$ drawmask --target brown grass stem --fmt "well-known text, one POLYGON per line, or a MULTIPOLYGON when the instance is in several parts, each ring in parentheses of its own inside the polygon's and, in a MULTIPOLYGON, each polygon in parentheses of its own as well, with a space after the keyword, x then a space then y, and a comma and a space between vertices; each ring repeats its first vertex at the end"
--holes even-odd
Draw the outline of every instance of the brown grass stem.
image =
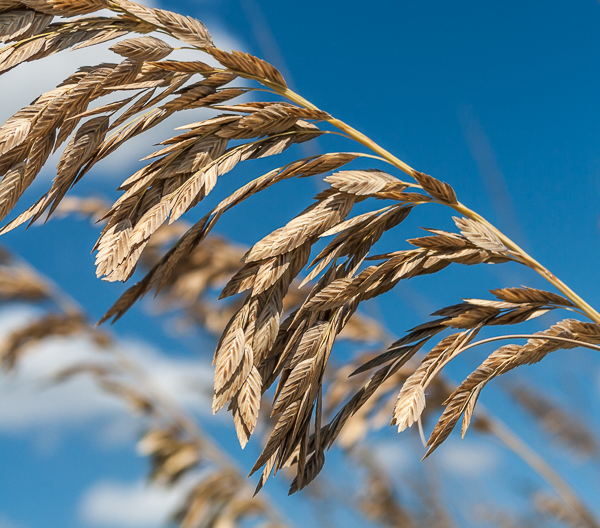
MULTIPOLYGON (((460 203, 448 205, 468 218, 483 224, 492 230, 509 249, 519 254, 521 262, 537 272, 560 291, 588 316, 594 322, 600 324, 600 313, 591 306, 556 276, 538 262, 508 237, 484 218, 459 202, 460 203)), ((326 121, 356 141, 374 152, 394 166, 414 178, 418 171, 398 158, 361 132, 341 120, 332 117, 326 121)), ((244 73, 244 77, 255 80, 293 102, 308 109, 320 111, 318 107, 303 97, 287 87, 267 79, 244 73)), ((126 11, 120 6, 110 1, 107 7, 113 11, 122 12, 126 11)), ((174 36, 163 28, 158 28, 158 31, 174 36)), ((200 51, 206 50, 199 46, 193 46, 200 51)))
POLYGON ((600 351, 600 346, 573 339, 539 334, 510 334, 512 335, 507 335, 491 337, 486 339, 471 343, 463 348, 460 348, 454 355, 461 353, 471 348, 491 342, 502 340, 515 339, 533 339, 564 342, 572 344, 593 350, 600 351))
MULTIPOLYGON (((599 524, 594 516, 581 501, 575 492, 567 482, 539 455, 517 434, 495 415, 481 404, 475 409, 475 416, 481 421, 483 426, 479 430, 495 436, 504 446, 512 452, 527 465, 555 491, 559 497, 577 513, 585 523, 588 528, 600 528, 599 524)), ((451 393, 456 383, 447 378, 438 378, 446 387, 451 393)))
MULTIPOLYGON (((144 279, 125 292, 102 319, 118 318, 150 290, 185 284, 181 277, 200 267, 193 254, 225 212, 259 192, 286 179, 324 175, 330 187, 317 194, 314 202, 286 224, 257 241, 243 257, 222 259, 219 276, 235 271, 219 298, 251 290, 243 302, 234 306, 216 351, 213 413, 229 404, 242 448, 246 445, 259 420, 261 396, 279 379, 272 415, 278 419, 252 472, 264 467, 257 492, 273 472, 295 464, 297 474, 289 490, 294 494, 315 479, 325 464, 325 454, 349 419, 426 343, 450 327, 463 330, 440 340, 404 382, 394 407, 392 423, 401 431, 417 422, 421 433, 427 388, 449 362, 468 348, 506 339, 529 339, 525 346, 513 344, 495 350, 445 401, 446 408, 431 435, 426 457, 444 442, 462 416, 465 436, 480 392, 490 380, 516 367, 539 361, 551 351, 579 346, 600 351, 600 313, 486 219, 460 202, 450 185, 413 168, 355 128, 325 112, 287 87, 283 74, 270 63, 242 51, 227 52, 215 47, 207 28, 198 19, 124 0, 0 0, 1 18, 13 20, 1 33, 4 41, 27 35, 34 16, 31 32, 57 30, 16 42, 0 54, 0 74, 28 61, 40 59, 66 49, 98 44, 126 34, 158 32, 182 41, 178 48, 151 36, 120 41, 108 49, 125 59, 82 69, 14 115, 0 129, 0 218, 9 214, 50 157, 72 135, 57 165, 57 176, 44 196, 0 230, 0 234, 54 213, 67 192, 98 162, 128 141, 180 111, 203 108, 227 112, 177 129, 187 131, 160 143, 166 146, 141 161, 154 160, 125 180, 118 190, 125 191, 102 218, 108 220, 95 247, 97 276, 111 282, 130 279, 145 249, 154 251, 155 262, 144 279), (384 294, 404 279, 436 273, 453 264, 510 263, 523 263, 551 283, 563 295, 527 287, 490 290, 498 300, 468 299, 433 313, 441 318, 415 327, 387 351, 363 364, 354 374, 383 365, 325 428, 321 423, 323 377, 334 342, 362 302, 384 294), (158 229, 168 226, 207 197, 221 178, 242 162, 278 155, 291 146, 318 138, 322 134, 337 135, 357 142, 370 154, 327 153, 296 161, 248 182, 222 201, 192 227, 170 233, 180 239, 161 257, 165 240, 147 248, 158 229), (406 241, 417 248, 368 257, 381 236, 404 221, 417 204, 428 202, 448 206, 462 217, 453 218, 460 233, 428 228, 431 235, 406 241), (542 333, 497 336, 471 343, 484 326, 518 324, 562 307, 589 317, 594 324, 566 318, 542 333), (361 156, 386 162, 410 176, 410 183, 376 168, 336 171, 361 156), (283 320, 289 289, 304 267, 313 268, 304 283, 321 275, 316 287, 291 299, 296 308, 283 320), (200 61, 163 60, 175 49, 194 49, 208 54, 225 68, 215 68, 200 61), (122 14, 120 19, 97 17, 50 25, 53 15, 72 17, 106 8, 122 14), (369 198, 391 200, 393 205, 348 218, 355 205, 369 198), (273 93, 276 100, 225 104, 251 90, 273 93), (104 95, 142 89, 142 93, 87 110, 90 104, 104 95), (337 235, 309 266, 311 250, 321 237, 337 235), (226 87, 239 78, 259 82, 258 88, 226 87), (363 268, 365 258, 385 262, 363 268), (205 79, 188 85, 196 74, 205 79), (12 9, 25 3, 29 11, 12 9), (423 192, 404 192, 410 187, 423 192), (310 435, 313 417, 315 434, 310 435)), ((199 451, 208 451, 208 460, 229 470, 235 465, 207 439, 190 414, 160 388, 147 371, 117 349, 111 349, 117 373, 133 378, 146 395, 114 383, 113 393, 127 396, 150 417, 172 421, 174 432, 156 430, 192 453, 185 469, 196 467, 199 451)), ((489 429, 553 486, 588 527, 600 528, 574 492, 500 422, 489 429)), ((47 318, 33 328, 43 336, 54 333, 59 325, 47 318)), ((64 318, 67 330, 87 328, 78 310, 74 319, 64 318)), ((54 288, 35 290, 33 298, 54 299, 54 288)), ((76 311, 59 293, 57 303, 64 311, 76 311)), ((109 374, 85 368, 110 386, 109 374)), ((205 307, 196 319, 208 327, 205 307)), ((156 463, 161 447, 147 449, 156 463)))
MULTIPOLYGON (((593 321, 600 324, 600 313, 591 306, 563 282, 521 248, 507 236, 480 215, 459 202, 458 204, 448 205, 469 219, 480 222, 492 230, 509 249, 519 254, 521 262, 537 272, 566 296, 593 321)), ((376 143, 367 136, 339 119, 332 118, 327 121, 359 143, 373 151, 396 167, 412 177, 419 172, 376 143)), ((278 91, 289 100, 313 110, 319 110, 319 108, 291 90, 287 88, 278 91)))
POLYGON ((550 465, 507 426, 496 418, 492 421, 486 424, 489 431, 537 473, 543 477, 555 490, 566 504, 570 506, 574 512, 576 512, 588 528, 600 528, 600 526, 594 516, 580 500, 576 494, 566 482, 556 472, 550 465))

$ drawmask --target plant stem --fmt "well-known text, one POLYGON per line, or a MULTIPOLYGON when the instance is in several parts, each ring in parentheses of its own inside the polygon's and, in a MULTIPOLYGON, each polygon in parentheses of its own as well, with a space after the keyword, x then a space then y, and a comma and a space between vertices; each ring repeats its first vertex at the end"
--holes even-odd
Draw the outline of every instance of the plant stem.
POLYGON ((460 353, 480 345, 495 341, 513 339, 532 339, 563 342, 590 349, 600 351, 600 346, 599 346, 573 339, 565 338, 557 336, 549 336, 541 334, 514 334, 510 335, 505 335, 488 338, 468 345, 458 349, 460 353))
POLYGON ((498 229, 477 213, 460 203, 452 208, 469 218, 485 225, 489 228, 497 235, 507 248, 519 254, 521 262, 535 271, 552 284, 588 316, 593 321, 600 324, 600 314, 591 306, 563 282, 546 268, 532 257, 498 229))
MULTIPOLYGON (((594 322, 600 324, 600 313, 597 311, 557 277, 533 258, 508 237, 484 218, 461 203, 448 205, 464 216, 480 223, 492 230, 500 239, 506 247, 519 255, 520 261, 539 274, 561 292, 588 316, 594 322)), ((327 120, 331 124, 359 143, 368 148, 402 171, 414 178, 418 171, 407 164, 376 143, 364 134, 338 119, 332 118, 327 120)), ((313 110, 320 110, 320 109, 288 88, 273 86, 281 95, 300 105, 313 110)))
MULTIPOLYGON (((600 324, 600 313, 585 301, 557 277, 528 254, 508 237, 477 213, 460 203, 448 205, 461 214, 470 219, 485 225, 497 235, 507 248, 519 254, 521 262, 534 270, 559 290, 591 319, 595 323, 600 324)), ((407 164, 376 143, 367 136, 339 119, 332 117, 326 121, 340 130, 359 143, 368 148, 399 169, 414 178, 418 171, 407 164)), ((243 72, 235 72, 246 78, 254 79, 275 92, 295 103, 312 110, 321 111, 318 107, 286 86, 243 72)), ((127 12, 127 10, 116 4, 110 2, 108 9, 119 12, 127 12)), ((160 28, 157 30, 171 34, 165 30, 160 28)), ((200 51, 204 51, 201 47, 194 46, 200 51)))
POLYGON ((565 503, 569 505, 579 516, 587 528, 599 528, 600 526, 593 515, 581 501, 566 482, 555 472, 553 468, 530 447, 511 431, 507 426, 497 419, 491 421, 487 421, 486 426, 487 430, 494 435, 537 473, 543 477, 556 491, 565 503))
MULTIPOLYGON (((339 119, 331 118, 326 121, 345 133, 359 143, 376 153, 390 163, 410 176, 414 178, 417 171, 401 160, 379 145, 362 133, 339 119)), ((300 105, 312 110, 321 111, 320 109, 302 97, 291 90, 286 88, 285 90, 278 89, 278 92, 290 100, 300 105)))
MULTIPOLYGON (((553 468, 549 463, 537 453, 520 437, 502 421, 480 403, 474 412, 480 423, 480 431, 494 436, 526 464, 552 488, 562 500, 568 506, 582 519, 586 528, 600 528, 596 518, 579 498, 577 494, 570 486, 553 468)), ((457 384, 447 379, 441 379, 442 383, 448 391, 452 392, 457 384)))

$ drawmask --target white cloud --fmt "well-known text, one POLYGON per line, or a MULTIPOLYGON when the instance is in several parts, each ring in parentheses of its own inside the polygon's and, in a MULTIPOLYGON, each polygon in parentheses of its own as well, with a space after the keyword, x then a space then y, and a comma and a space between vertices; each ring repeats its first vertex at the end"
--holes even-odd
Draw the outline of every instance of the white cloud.
POLYGON ((109 481, 98 482, 85 492, 79 506, 80 517, 86 524, 94 526, 121 528, 154 527, 163 526, 170 516, 184 499, 190 487, 190 479, 171 488, 166 488, 157 486, 140 481, 132 483, 109 481))
MULTIPOLYGON (((121 444, 134 438, 137 431, 136 421, 129 416, 129 412, 120 400, 103 392, 91 378, 82 376, 57 384, 48 383, 51 376, 64 368, 79 363, 101 358, 108 353, 85 337, 47 339, 28 351, 19 363, 17 371, 0 376, 0 433, 19 434, 30 431, 44 431, 43 437, 55 440, 48 445, 39 446, 42 451, 51 451, 56 442, 55 430, 80 428, 93 423, 101 423, 103 428, 97 439, 100 444, 107 447, 121 444)), ((210 397, 212 384, 212 369, 207 363, 192 359, 172 358, 158 352, 145 343, 131 341, 119 343, 119 347, 148 373, 158 389, 183 406, 193 412, 207 415, 211 413, 210 397)), ((0 338, 29 321, 33 312, 26 310, 12 310, 9 316, 0 316, 0 338)))
POLYGON ((14 331, 30 322, 35 316, 41 313, 38 309, 25 305, 15 305, 8 309, 0 310, 0 341, 5 339, 14 331))
POLYGON ((439 461, 442 468, 450 473, 462 476, 476 478, 489 473, 498 468, 499 462, 498 451, 490 444, 482 442, 468 441, 463 442, 450 440, 438 449, 434 456, 438 456, 439 461))
POLYGON ((194 359, 172 358, 158 351, 146 342, 129 340, 121 342, 121 348, 150 374, 159 389, 174 398, 178 403, 195 412, 212 414, 210 401, 213 393, 213 369, 208 361, 194 359))
POLYGON ((0 528, 22 528, 22 525, 16 523, 7 517, 3 515, 0 515, 0 528))
MULTIPOLYGON (((439 464, 440 468, 450 473, 464 477, 479 477, 497 469, 500 463, 499 452, 493 445, 484 441, 469 439, 462 441, 458 438, 451 437, 428 459, 422 463, 427 464, 430 459, 435 464, 439 464)), ((414 443, 411 448, 401 437, 394 440, 378 443, 373 451, 375 460, 381 468, 385 469, 390 476, 406 474, 412 471, 421 463, 420 458, 425 454, 426 449, 414 449, 414 443)))
POLYGON ((381 442, 376 445, 372 452, 376 462, 380 468, 384 469, 390 475, 406 473, 413 468, 415 464, 419 462, 419 454, 413 449, 407 448, 407 443, 398 437, 393 440, 381 442))
POLYGON ((104 425, 102 429, 96 437, 99 447, 109 450, 115 448, 131 443, 132 439, 138 439, 140 431, 140 424, 130 415, 121 414, 112 417, 104 425))

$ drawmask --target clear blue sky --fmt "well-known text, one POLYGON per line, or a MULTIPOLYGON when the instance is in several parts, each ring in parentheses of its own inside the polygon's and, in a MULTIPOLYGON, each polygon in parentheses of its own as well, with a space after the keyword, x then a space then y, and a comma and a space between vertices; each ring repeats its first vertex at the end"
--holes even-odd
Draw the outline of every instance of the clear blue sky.
MULTIPOLYGON (((600 287, 595 279, 599 257, 600 139, 600 5, 596 2, 370 1, 183 0, 176 2, 163 0, 157 5, 199 18, 214 32, 217 45, 234 41, 243 49, 271 61, 289 76, 294 89, 326 111, 356 127, 415 168, 453 184, 461 201, 490 219, 595 306, 600 306, 600 287)), ((82 497, 99 482, 136 483, 145 473, 145 462, 134 454, 132 441, 103 444, 95 441, 101 425, 54 423, 44 428, 3 429, 0 419, 0 528, 74 528, 94 526, 80 514, 82 497)), ((97 228, 69 219, 6 235, 2 241, 59 284, 98 319, 125 287, 101 282, 95 279, 91 249, 97 237, 97 228)), ((364 309, 380 319, 397 335, 424 320, 430 312, 468 297, 486 298, 488 289, 525 284, 545 288, 541 278, 512 266, 482 266, 471 269, 453 267, 434 277, 414 280, 364 309)), ((512 379, 527 377, 567 406, 581 405, 591 426, 598 430, 600 377, 599 361, 590 350, 559 353, 537 366, 525 369, 512 379)), ((320 185, 304 179, 269 191, 224 218, 217 231, 247 246, 303 209, 320 185), (263 211, 260 219, 250 211, 263 211)), ((493 460, 486 483, 477 471, 449 476, 453 466, 440 455, 440 468, 458 494, 473 496, 475 501, 492 500, 494 495, 516 509, 523 505, 519 497, 536 479, 500 448, 476 441, 467 450, 493 460), (508 478, 499 477, 501 467, 507 470, 508 478)), ((114 330, 131 340, 150 342, 171 357, 194 362, 204 336, 176 341, 138 306, 114 330)), ((538 429, 529 428, 523 436, 547 457, 600 513, 597 461, 588 466, 546 443, 538 429)), ((405 239, 418 236, 418 226, 453 229, 449 212, 433 208, 416 211, 406 223, 383 240, 381 248, 405 248, 405 239)), ((100 193, 116 198, 115 187, 140 166, 125 156, 117 163, 97 170, 77 187, 76 194, 100 193)), ((522 430, 527 420, 496 387, 491 387, 482 400, 515 428, 522 430)), ((216 188, 215 200, 278 162, 272 160, 230 173, 216 188)), ((238 452, 231 428, 204 416, 202 420, 233 452, 238 452)), ((484 352, 475 352, 448 370, 453 379, 462 378, 481 361, 484 352)), ((37 90, 49 90, 65 75, 49 76, 40 86, 23 86, 20 104, 27 104, 37 90)), ((0 94, 18 95, 13 84, 19 80, 19 68, 0 78, 0 94)), ((318 142, 318 150, 357 150, 356 146, 325 137, 318 142)), ((376 438, 390 453, 405 440, 386 430, 376 438)), ((546 316, 526 328, 534 332, 567 315, 546 316)), ((342 457, 333 452, 329 466, 332 475, 344 474, 342 457)), ((292 517, 305 506, 302 498, 289 500, 292 517)), ((204 215, 213 197, 188 216, 191 221, 204 215)), ((44 191, 48 178, 27 194, 31 201, 44 191)), ((255 444, 241 460, 246 467, 259 449, 255 444)), ((2 98, 4 118, 18 109, 2 98)), ((285 491, 285 482, 266 488, 277 496, 285 491)), ((397 467, 406 472, 414 462, 398 458, 397 467)), ((169 127, 197 120, 191 115, 169 127)), ((462 456, 457 440, 449 449, 462 456)))

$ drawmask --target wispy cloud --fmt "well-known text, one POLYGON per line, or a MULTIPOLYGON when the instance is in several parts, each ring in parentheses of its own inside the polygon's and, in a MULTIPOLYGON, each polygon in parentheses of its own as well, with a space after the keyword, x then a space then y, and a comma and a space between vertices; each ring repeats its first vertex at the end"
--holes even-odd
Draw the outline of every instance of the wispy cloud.
POLYGON ((23 528, 23 525, 17 524, 7 517, 3 515, 0 515, 0 528, 23 528))
POLYGON ((466 477, 471 477, 476 478, 488 475, 498 468, 500 462, 499 453, 491 444, 472 440, 463 442, 457 440, 447 442, 436 454, 439 458, 441 468, 450 473, 466 477))
POLYGON ((512 234, 523 244, 528 244, 519 221, 513 198, 499 164, 490 140, 486 132, 471 107, 464 106, 460 111, 460 119, 467 146, 476 164, 478 172, 481 178, 498 219, 502 227, 512 234))
MULTIPOLYGON (((433 456, 435 463, 439 464, 440 468, 450 473, 462 476, 476 478, 492 472, 498 468, 500 462, 498 450, 488 443, 475 439, 467 438, 464 442, 451 437, 433 456)), ((376 462, 387 471, 390 476, 412 472, 420 463, 420 457, 426 453, 424 447, 421 453, 417 450, 409 448, 406 443, 397 438, 393 440, 381 442, 373 450, 376 462)))
POLYGON ((85 491, 79 506, 79 514, 82 521, 91 526, 123 528, 135 528, 139 527, 150 528, 163 526, 169 517, 183 500, 190 487, 189 479, 170 488, 160 487, 140 481, 130 483, 114 481, 100 481, 85 491))
MULTIPOLYGON (((60 370, 78 363, 97 359, 108 352, 102 350, 90 339, 82 337, 48 339, 31 348, 20 362, 16 372, 0 376, 0 434, 20 434, 30 431, 80 428, 99 421, 105 425, 99 437, 99 442, 110 446, 130 440, 137 430, 131 423, 135 424, 122 402, 100 390, 93 380, 84 375, 58 384, 50 384, 49 379, 60 370)), ((212 384, 212 369, 208 363, 186 358, 171 358, 158 352, 145 342, 129 341, 117 345, 145 369, 159 388, 180 404, 195 413, 206 414, 210 412, 210 388, 212 384)), ((21 309, 0 316, 0 338, 29 321, 35 315, 31 310, 21 309)))
POLYGON ((390 475, 400 475, 412 470, 419 461, 419 455, 412 449, 408 448, 406 443, 396 438, 392 440, 379 442, 372 450, 377 465, 386 471, 390 475))

